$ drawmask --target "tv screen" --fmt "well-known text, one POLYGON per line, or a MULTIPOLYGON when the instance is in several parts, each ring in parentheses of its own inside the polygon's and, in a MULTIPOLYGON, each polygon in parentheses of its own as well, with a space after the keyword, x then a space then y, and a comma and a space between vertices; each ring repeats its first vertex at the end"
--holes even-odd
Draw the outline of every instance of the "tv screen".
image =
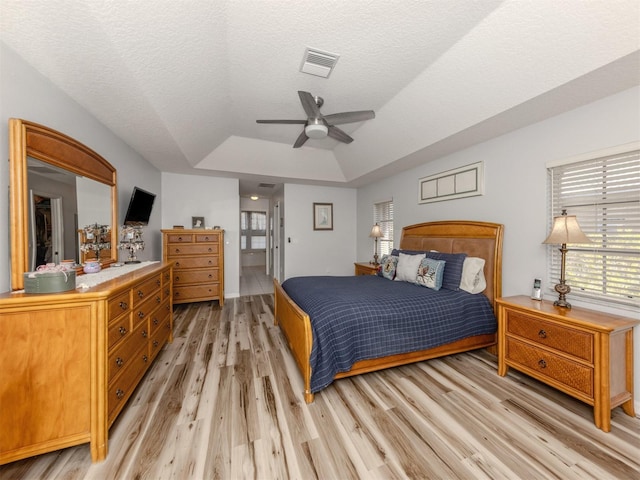
POLYGON ((148 192, 137 187, 134 188, 125 217, 124 225, 147 225, 149 221, 150 216, 155 198, 155 194, 148 192))

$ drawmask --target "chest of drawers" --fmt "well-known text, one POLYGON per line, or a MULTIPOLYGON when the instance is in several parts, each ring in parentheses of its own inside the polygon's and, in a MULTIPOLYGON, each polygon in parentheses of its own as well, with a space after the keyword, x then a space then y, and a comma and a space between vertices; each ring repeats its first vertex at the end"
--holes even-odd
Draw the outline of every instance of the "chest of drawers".
POLYGON ((171 264, 152 264, 84 291, 78 290, 54 294, 0 294, 0 365, 0 433, 0 464, 82 443, 89 443, 93 461, 105 459, 108 449, 108 431, 163 345, 172 338, 171 264))
POLYGON ((218 300, 221 307, 224 303, 224 231, 219 229, 214 230, 194 229, 172 229, 170 230, 162 230, 163 238, 163 259, 173 265, 173 303, 183 303, 214 300, 218 300))
POLYGON ((620 405, 628 415, 634 415, 633 398, 633 327, 640 322, 629 318, 579 308, 567 309, 555 306, 550 302, 532 300, 524 295, 498 299, 498 373, 502 376, 506 375, 508 368, 512 367, 564 392, 594 407, 594 420, 597 427, 610 432, 610 410, 620 405))

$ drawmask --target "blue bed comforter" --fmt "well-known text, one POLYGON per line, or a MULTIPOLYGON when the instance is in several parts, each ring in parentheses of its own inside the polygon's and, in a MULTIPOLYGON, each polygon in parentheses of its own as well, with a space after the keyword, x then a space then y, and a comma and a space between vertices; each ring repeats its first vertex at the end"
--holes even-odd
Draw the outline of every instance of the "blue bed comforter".
POLYGON ((431 348, 475 335, 495 333, 497 325, 491 304, 484 295, 473 295, 463 291, 440 290, 436 291, 406 282, 393 281, 377 276, 359 276, 339 277, 316 276, 291 278, 282 283, 282 287, 296 304, 309 314, 313 332, 313 343, 310 361, 312 371, 311 391, 315 393, 329 385, 337 373, 347 371, 358 361, 431 348))

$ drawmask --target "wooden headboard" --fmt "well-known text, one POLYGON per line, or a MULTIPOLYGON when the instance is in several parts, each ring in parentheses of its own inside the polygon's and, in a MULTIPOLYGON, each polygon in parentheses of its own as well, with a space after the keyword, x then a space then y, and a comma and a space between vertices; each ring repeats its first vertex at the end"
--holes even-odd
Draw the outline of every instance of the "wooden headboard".
POLYGON ((444 253, 465 253, 469 256, 478 257, 485 259, 484 272, 487 284, 487 288, 483 293, 487 296, 496 310, 495 300, 502 295, 502 255, 503 225, 494 223, 471 221, 456 221, 441 221, 424 223, 407 226, 403 228, 400 243, 400 249, 424 251, 435 250, 444 253))

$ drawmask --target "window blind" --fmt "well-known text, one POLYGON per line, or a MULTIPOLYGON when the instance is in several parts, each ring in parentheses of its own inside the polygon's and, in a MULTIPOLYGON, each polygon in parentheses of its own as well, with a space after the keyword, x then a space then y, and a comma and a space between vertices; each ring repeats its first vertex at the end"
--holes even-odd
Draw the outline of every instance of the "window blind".
POLYGON ((265 212, 247 211, 241 211, 240 230, 241 228, 240 244, 241 250, 262 250, 266 249, 266 222, 267 218, 265 212))
POLYGON ((393 240, 394 236, 393 225, 393 199, 381 202, 375 203, 373 215, 374 219, 374 224, 378 223, 381 229, 383 236, 378 239, 379 256, 390 254, 393 249, 393 240))
MULTIPOLYGON (((569 215, 575 215, 584 233, 592 240, 593 244, 567 245, 568 251, 566 258, 566 281, 572 290, 571 294, 622 304, 640 305, 640 149, 549 168, 551 210, 550 227, 554 216, 559 216, 564 208, 569 215)), ((561 259, 557 246, 549 246, 549 286, 555 285, 560 279, 561 259)))

